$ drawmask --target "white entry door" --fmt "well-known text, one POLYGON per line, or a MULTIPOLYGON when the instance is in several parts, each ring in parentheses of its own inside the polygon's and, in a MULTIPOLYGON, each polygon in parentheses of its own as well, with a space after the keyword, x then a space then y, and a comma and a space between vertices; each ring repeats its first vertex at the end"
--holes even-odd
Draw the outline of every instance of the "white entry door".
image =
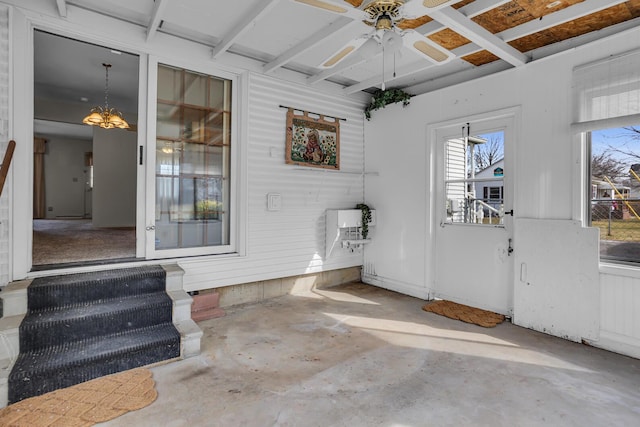
POLYGON ((434 206, 434 235, 433 258, 435 269, 433 286, 435 297, 510 315, 513 307, 513 264, 515 245, 512 237, 514 209, 513 202, 513 179, 514 113, 510 111, 496 115, 443 126, 435 129, 434 151, 436 162, 434 170, 435 195, 432 199, 434 206))

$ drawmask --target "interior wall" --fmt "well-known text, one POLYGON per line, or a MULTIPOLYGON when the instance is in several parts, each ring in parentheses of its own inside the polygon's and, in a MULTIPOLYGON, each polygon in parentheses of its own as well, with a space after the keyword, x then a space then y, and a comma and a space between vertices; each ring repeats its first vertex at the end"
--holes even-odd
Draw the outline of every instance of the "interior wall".
POLYGON ((47 135, 39 135, 47 140, 44 158, 45 186, 46 218, 51 219, 58 217, 83 217, 85 213, 84 203, 85 199, 85 153, 92 151, 92 141, 47 135))
MULTIPOLYGON (((7 283, 10 278, 11 272, 10 267, 12 259, 12 248, 9 241, 11 221, 10 215, 13 181, 13 171, 16 166, 10 168, 0 199, 0 285, 7 283)), ((13 137, 11 132, 13 115, 12 91, 10 87, 11 80, 10 59, 10 51, 7 47, 0 50, 0 88, 4 88, 0 92, 0 152, 4 153, 8 145, 9 139, 13 137)), ((9 17, 10 9, 5 5, 0 5, 0 44, 5 47, 10 45, 9 17)), ((13 164, 15 165, 15 154, 13 164)))
MULTIPOLYGON (((198 69, 215 71, 220 69, 240 75, 239 116, 242 172, 238 185, 246 196, 239 201, 243 213, 237 217, 245 253, 175 260, 185 269, 184 286, 186 290, 198 290, 358 266, 362 264, 362 251, 345 251, 329 258, 325 256, 325 210, 353 208, 364 199, 363 159, 364 155, 363 126, 363 109, 369 97, 362 94, 345 96, 340 87, 330 82, 320 82, 312 87, 306 86, 304 77, 283 69, 270 76, 262 75, 262 63, 233 55, 223 55, 220 60, 212 64, 210 48, 159 33, 149 42, 137 26, 72 7, 66 19, 61 19, 52 5, 29 1, 24 7, 37 8, 38 12, 13 7, 13 52, 30 52, 31 25, 35 21, 40 29, 56 32, 62 28, 65 35, 76 39, 90 41, 102 40, 105 33, 111 34, 112 47, 144 55, 154 55, 169 63, 176 63, 188 68, 190 64, 196 64, 198 69), (341 122, 341 170, 335 171, 285 164, 286 110, 281 105, 347 119, 341 122), (280 210, 267 211, 267 196, 270 192, 281 194, 280 210), (302 83, 292 83, 289 77, 302 83)), ((29 203, 22 195, 15 202, 14 231, 17 257, 28 259, 28 244, 22 243, 31 231, 27 223, 20 220, 20 213, 28 209, 29 203)), ((14 80, 17 90, 29 93, 34 83, 28 79, 28 62, 22 58, 14 62, 14 80)), ((33 107, 22 101, 15 122, 29 127, 33 107)), ((15 279, 30 272, 26 260, 14 263, 15 279)), ((21 169, 29 170, 25 150, 17 150, 21 169)), ((19 191, 25 191, 30 180, 26 179, 20 184, 15 184, 19 191)), ((94 165, 98 168, 99 148, 94 146, 94 165)), ((139 123, 138 132, 144 134, 147 126, 139 123)), ((141 75, 143 91, 147 81, 144 71, 141 75)), ((94 218, 100 209, 94 204, 94 218)), ((98 175, 94 197, 98 190, 98 175)))
MULTIPOLYGON (((371 121, 365 123, 366 168, 379 174, 366 176, 366 200, 378 213, 378 225, 374 239, 365 252, 365 280, 386 287, 424 297, 428 296, 434 287, 433 280, 435 268, 460 268, 453 259, 449 265, 433 265, 433 253, 439 249, 432 246, 434 233, 434 211, 442 207, 434 205, 433 157, 427 127, 432 124, 513 107, 520 108, 520 121, 515 144, 515 194, 514 205, 515 217, 542 220, 571 220, 579 216, 576 201, 584 191, 578 184, 582 166, 579 160, 578 138, 569 131, 572 118, 571 91, 572 67, 636 48, 640 30, 636 28, 601 41, 491 76, 412 98, 410 105, 404 108, 399 103, 374 112, 371 121)), ((538 304, 539 310, 530 325, 539 330, 576 340, 586 337, 596 339, 592 326, 587 329, 578 326, 599 324, 599 280, 597 276, 598 254, 592 252, 579 263, 562 262, 562 257, 567 259, 582 253, 579 246, 584 240, 578 237, 563 245, 562 256, 555 260, 565 269, 568 280, 553 287, 532 288, 526 293, 518 293, 524 300, 516 301, 516 305, 538 304), (582 311, 571 310, 576 303, 582 305, 582 311)), ((519 241, 516 224, 514 246, 516 256, 519 244, 538 248, 519 261, 526 263, 529 269, 543 271, 549 259, 535 255, 544 253, 548 239, 557 239, 545 225, 521 236, 532 241, 519 241)), ((580 229, 575 233, 591 235, 590 230, 580 229)), ((525 285, 514 277, 514 287, 525 285)), ((515 276, 519 276, 520 266, 515 265, 515 276)), ((517 324, 518 315, 515 311, 514 318, 517 324)))
POLYGON ((103 129, 95 127, 93 143, 94 179, 94 185, 92 193, 92 224, 97 227, 136 227, 137 156, 137 137, 136 132, 117 129, 103 129))
POLYGON ((363 102, 254 73, 250 73, 248 79, 246 105, 247 111, 243 121, 247 131, 240 143, 246 144, 246 166, 247 206, 246 241, 247 253, 246 257, 218 257, 205 260, 183 260, 179 263, 185 270, 185 289, 190 290, 205 289, 358 266, 362 264, 363 251, 339 251, 327 258, 325 254, 325 216, 327 209, 352 209, 364 199, 363 159, 364 155, 363 126, 363 102), (340 171, 298 166, 285 163, 286 119, 287 110, 280 105, 322 113, 346 119, 340 122, 340 171), (267 196, 271 193, 280 194, 281 209, 273 211, 267 210, 267 196))

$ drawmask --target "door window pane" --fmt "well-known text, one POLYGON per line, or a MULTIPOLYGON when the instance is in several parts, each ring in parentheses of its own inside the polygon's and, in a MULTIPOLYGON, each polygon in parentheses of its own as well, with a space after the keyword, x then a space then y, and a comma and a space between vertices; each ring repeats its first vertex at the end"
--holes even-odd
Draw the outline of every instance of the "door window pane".
POLYGON ((158 77, 157 134, 156 151, 156 249, 170 249, 228 245, 230 237, 230 165, 231 81, 159 64, 158 77))
POLYGON ((446 223, 489 224, 502 224, 504 213, 504 196, 503 192, 504 172, 504 132, 500 131, 486 134, 451 139, 446 142, 445 165, 446 223))

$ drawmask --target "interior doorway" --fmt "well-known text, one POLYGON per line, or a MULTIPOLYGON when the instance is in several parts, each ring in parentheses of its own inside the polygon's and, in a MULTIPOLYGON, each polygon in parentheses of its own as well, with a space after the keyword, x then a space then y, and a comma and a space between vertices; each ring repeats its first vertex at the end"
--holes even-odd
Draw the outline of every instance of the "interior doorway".
POLYGON ((139 56, 37 30, 34 33, 34 158, 32 270, 42 270, 74 265, 95 264, 130 260, 136 257, 137 145, 137 127, 139 56), (127 129, 83 125, 83 120, 94 107, 99 107, 98 111, 115 108, 130 125, 127 129))

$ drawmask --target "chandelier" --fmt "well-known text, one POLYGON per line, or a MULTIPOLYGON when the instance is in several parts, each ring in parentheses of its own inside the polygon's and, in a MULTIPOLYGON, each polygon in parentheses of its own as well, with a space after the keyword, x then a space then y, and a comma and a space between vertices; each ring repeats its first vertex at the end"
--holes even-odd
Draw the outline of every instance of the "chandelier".
POLYGON ((83 119, 83 123, 94 126, 98 126, 102 128, 109 129, 117 128, 124 129, 128 129, 129 125, 123 117, 121 112, 113 108, 109 108, 108 99, 108 74, 111 64, 103 63, 106 75, 105 82, 105 100, 104 107, 100 106, 97 106, 91 109, 89 114, 83 119))

